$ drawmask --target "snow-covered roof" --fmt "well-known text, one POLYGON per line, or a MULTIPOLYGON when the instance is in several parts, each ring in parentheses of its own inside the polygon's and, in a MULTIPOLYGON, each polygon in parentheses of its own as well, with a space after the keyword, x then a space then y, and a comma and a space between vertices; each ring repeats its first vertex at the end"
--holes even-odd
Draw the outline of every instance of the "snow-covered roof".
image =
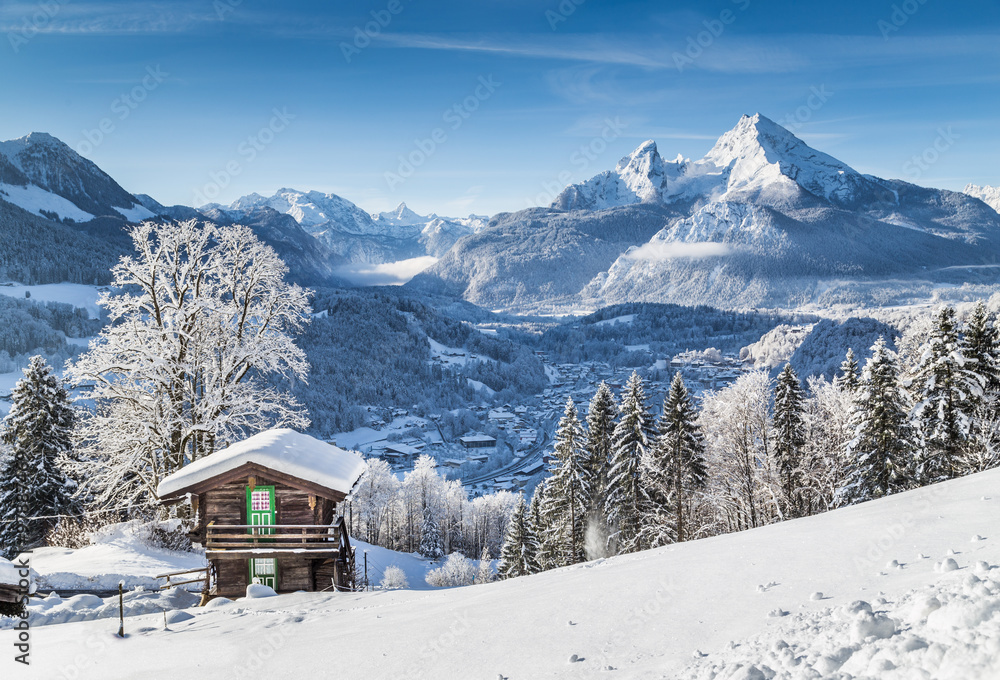
POLYGON ((494 442, 497 440, 493 437, 488 435, 482 434, 476 434, 472 435, 467 435, 460 438, 460 441, 465 442, 485 442, 487 441, 494 442))
POLYGON ((20 580, 19 572, 17 566, 13 563, 1 557, 0 558, 0 586, 12 586, 17 587, 20 580))
POLYGON ((348 494, 366 468, 366 464, 359 454, 349 452, 305 434, 289 429, 272 429, 257 434, 194 462, 162 480, 158 486, 157 493, 160 498, 168 498, 182 491, 249 463, 253 463, 290 476, 307 481, 328 489, 348 494))

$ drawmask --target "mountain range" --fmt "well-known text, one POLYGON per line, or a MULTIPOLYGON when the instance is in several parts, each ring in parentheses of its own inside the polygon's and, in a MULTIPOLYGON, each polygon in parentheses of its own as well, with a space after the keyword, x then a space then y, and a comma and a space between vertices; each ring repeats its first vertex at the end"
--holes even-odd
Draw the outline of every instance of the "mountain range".
POLYGON ((456 218, 417 214, 401 203, 394 211, 372 214, 337 194, 282 188, 269 197, 253 192, 227 205, 165 206, 146 194, 130 194, 105 172, 54 137, 40 132, 0 144, 0 226, 12 246, 0 260, 0 274, 14 279, 104 281, 98 272, 129 247, 121 227, 143 219, 194 220, 247 224, 288 262, 292 277, 304 283, 346 283, 340 276, 356 267, 419 259, 434 263, 406 284, 413 290, 457 297, 492 308, 535 310, 647 301, 713 305, 729 308, 888 304, 929 295, 943 286, 965 284, 991 291, 1000 270, 1000 189, 969 185, 962 194, 859 173, 845 163, 812 147, 763 115, 746 115, 699 160, 662 157, 654 140, 644 142, 612 169, 564 189, 550 206, 494 215, 456 218), (58 266, 47 266, 48 246, 32 252, 14 246, 31 231, 59 245, 58 266))
POLYGON ((534 309, 568 305, 599 306, 634 301, 704 304, 733 308, 887 304, 926 295, 940 285, 960 281, 995 286, 1000 268, 1000 215, 979 197, 866 175, 808 145, 766 117, 758 114, 744 117, 699 160, 662 158, 654 141, 644 142, 612 170, 566 188, 549 207, 496 216, 481 233, 461 239, 450 252, 407 284, 418 289, 458 295, 480 305, 534 309))

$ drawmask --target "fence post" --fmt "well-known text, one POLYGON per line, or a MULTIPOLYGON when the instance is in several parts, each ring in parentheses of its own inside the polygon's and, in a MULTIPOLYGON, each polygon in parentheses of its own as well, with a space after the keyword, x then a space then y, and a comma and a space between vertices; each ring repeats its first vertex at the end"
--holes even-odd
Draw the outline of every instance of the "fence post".
POLYGON ((123 602, 123 588, 124 582, 119 580, 119 596, 120 618, 120 627, 117 635, 121 638, 124 638, 124 625, 123 602))

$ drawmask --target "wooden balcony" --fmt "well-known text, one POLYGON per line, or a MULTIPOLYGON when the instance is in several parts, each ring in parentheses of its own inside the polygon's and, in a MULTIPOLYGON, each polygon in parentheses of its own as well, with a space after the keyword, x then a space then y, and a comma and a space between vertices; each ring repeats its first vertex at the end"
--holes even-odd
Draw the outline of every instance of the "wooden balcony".
POLYGON ((313 559, 345 559, 353 562, 353 550, 342 518, 338 518, 333 525, 222 525, 212 522, 207 525, 205 546, 207 559, 267 558, 293 555, 313 559))

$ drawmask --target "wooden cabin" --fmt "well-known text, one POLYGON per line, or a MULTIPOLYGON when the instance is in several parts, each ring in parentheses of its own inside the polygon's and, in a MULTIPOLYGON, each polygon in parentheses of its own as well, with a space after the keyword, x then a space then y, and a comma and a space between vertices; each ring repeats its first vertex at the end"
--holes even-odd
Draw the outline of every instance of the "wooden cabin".
POLYGON ((209 596, 243 596, 249 583, 267 584, 277 592, 339 590, 354 589, 354 552, 339 508, 367 466, 360 456, 290 429, 267 430, 192 463, 161 481, 157 489, 161 503, 168 504, 189 498, 198 520, 191 538, 203 544, 210 567, 209 596))

